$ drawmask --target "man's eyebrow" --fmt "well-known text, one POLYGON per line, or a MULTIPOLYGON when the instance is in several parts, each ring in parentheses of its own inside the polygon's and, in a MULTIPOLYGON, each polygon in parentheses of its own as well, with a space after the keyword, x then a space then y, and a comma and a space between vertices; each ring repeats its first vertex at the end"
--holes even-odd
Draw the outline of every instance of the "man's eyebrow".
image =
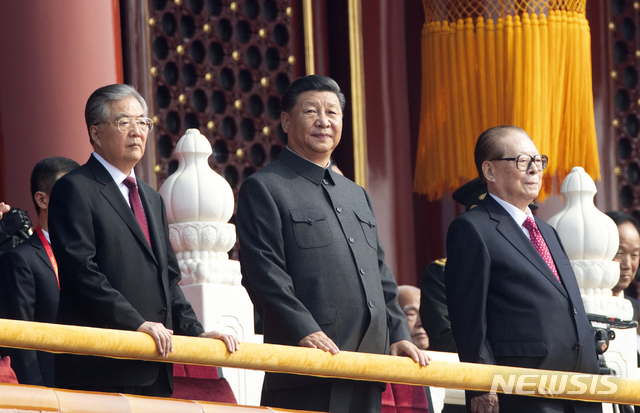
POLYGON ((117 120, 122 119, 120 118, 126 117, 137 118, 144 117, 144 114, 138 115, 131 115, 124 113, 119 113, 121 114, 116 115, 114 119, 117 120))
POLYGON ((417 311, 419 311, 418 307, 417 307, 414 305, 407 305, 403 307, 403 312, 407 312, 412 310, 417 311))

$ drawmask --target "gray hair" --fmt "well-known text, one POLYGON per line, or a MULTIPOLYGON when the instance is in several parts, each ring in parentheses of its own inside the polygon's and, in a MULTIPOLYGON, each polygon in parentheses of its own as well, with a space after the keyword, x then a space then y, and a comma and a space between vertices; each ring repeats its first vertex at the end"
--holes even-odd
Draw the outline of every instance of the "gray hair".
POLYGON ((129 85, 121 84, 112 84, 98 89, 92 93, 87 102, 85 109, 85 119, 90 138, 90 141, 93 146, 93 141, 91 136, 90 127, 108 121, 111 115, 108 103, 114 101, 118 101, 129 97, 133 97, 137 99, 143 108, 145 116, 148 116, 148 108, 145 101, 135 88, 129 85))

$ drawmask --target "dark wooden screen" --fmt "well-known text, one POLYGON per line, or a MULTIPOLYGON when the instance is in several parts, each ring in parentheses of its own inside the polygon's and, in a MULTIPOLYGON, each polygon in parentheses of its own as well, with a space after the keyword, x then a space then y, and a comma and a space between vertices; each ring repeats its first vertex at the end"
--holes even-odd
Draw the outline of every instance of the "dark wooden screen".
POLYGON ((173 152, 175 145, 188 128, 198 128, 211 142, 214 153, 209 162, 212 168, 225 177, 232 187, 235 195, 244 179, 276 157, 287 142, 280 125, 280 97, 293 78, 296 62, 292 45, 292 8, 287 0, 242 0, 233 2, 220 0, 150 0, 149 4, 152 89, 158 153, 159 184, 178 167, 173 152))
POLYGON ((612 88, 614 96, 614 119, 613 123, 616 128, 615 143, 617 147, 617 155, 615 171, 618 181, 619 209, 640 218, 640 141, 639 137, 640 127, 639 119, 640 113, 640 93, 638 89, 638 62, 640 58, 639 27, 640 2, 627 0, 612 0, 610 4, 611 10, 611 21, 609 25, 611 36, 613 54, 612 88))

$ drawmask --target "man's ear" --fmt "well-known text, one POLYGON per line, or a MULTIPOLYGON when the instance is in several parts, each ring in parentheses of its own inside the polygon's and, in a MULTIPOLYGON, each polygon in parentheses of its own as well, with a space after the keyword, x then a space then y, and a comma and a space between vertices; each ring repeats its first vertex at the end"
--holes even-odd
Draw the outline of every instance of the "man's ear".
POLYGON ((37 191, 34 195, 34 200, 41 210, 45 210, 48 209, 49 197, 49 195, 42 191, 37 191))
POLYGON ((482 165, 482 170, 485 178, 487 182, 495 182, 494 168, 493 164, 489 161, 484 161, 482 165))
POLYGON ((99 137, 99 129, 98 125, 91 125, 89 129, 90 134, 91 136, 91 140, 94 144, 99 140, 98 135, 99 137))
POLYGON ((285 133, 288 133, 288 130, 290 122, 290 116, 288 112, 282 111, 281 114, 281 125, 285 133))

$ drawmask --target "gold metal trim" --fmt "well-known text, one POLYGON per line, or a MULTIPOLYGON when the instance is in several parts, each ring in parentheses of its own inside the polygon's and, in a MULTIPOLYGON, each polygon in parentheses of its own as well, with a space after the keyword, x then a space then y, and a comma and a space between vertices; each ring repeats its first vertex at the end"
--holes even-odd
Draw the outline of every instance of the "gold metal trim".
POLYGON ((315 65, 313 27, 313 19, 312 0, 303 0, 302 5, 304 32, 305 58, 305 64, 306 74, 309 75, 315 74, 315 65))
POLYGON ((362 17, 361 4, 360 0, 348 0, 349 34, 351 82, 353 129, 354 161, 354 168, 355 182, 366 189, 367 187, 367 155, 366 134, 364 69, 363 64, 363 50, 362 29, 361 25, 362 17))
MULTIPOLYGON (((158 178, 155 169, 157 162, 156 152, 157 148, 157 140, 156 133, 157 129, 155 127, 147 138, 145 153, 143 159, 139 164, 146 179, 145 180, 153 189, 158 190, 158 178)), ((147 96, 144 96, 149 110, 149 115, 156 115, 151 113, 154 107, 153 90, 153 79, 149 76, 145 76, 147 96)), ((145 57, 145 65, 147 68, 151 66, 151 44, 150 40, 151 36, 149 25, 145 25, 144 29, 146 38, 145 57)), ((144 3, 145 22, 149 19, 150 13, 148 1, 144 3)))

